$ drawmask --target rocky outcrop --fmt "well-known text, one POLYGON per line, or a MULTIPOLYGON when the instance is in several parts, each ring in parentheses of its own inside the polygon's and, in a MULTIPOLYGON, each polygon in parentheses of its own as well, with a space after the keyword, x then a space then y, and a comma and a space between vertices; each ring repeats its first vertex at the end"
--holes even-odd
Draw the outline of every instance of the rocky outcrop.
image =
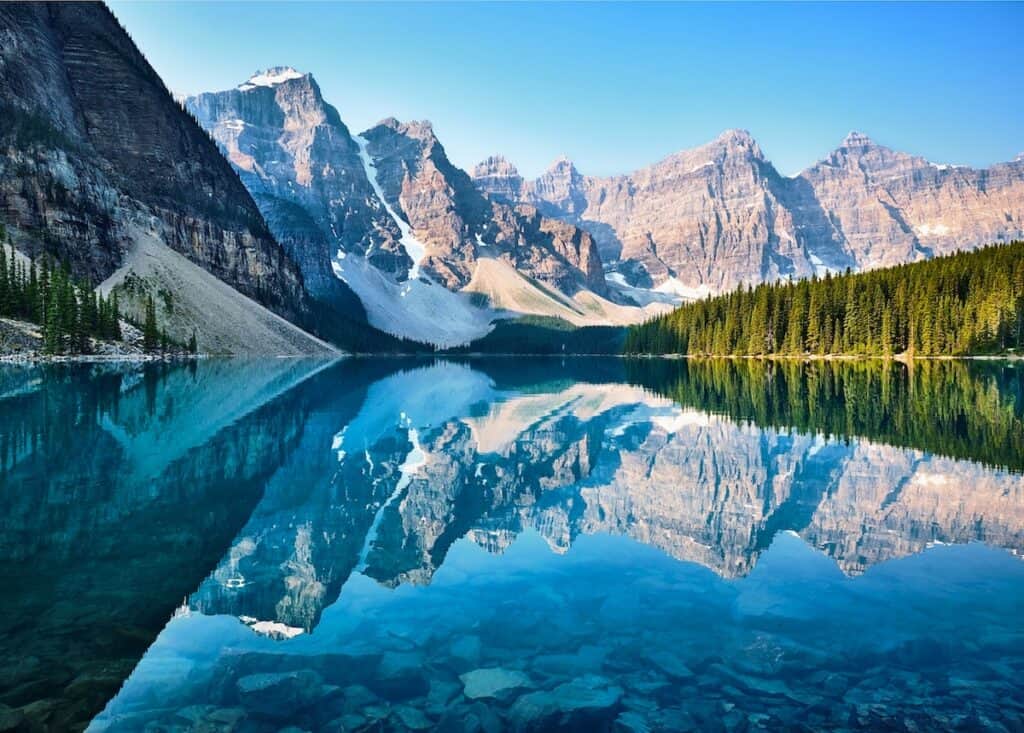
POLYGON ((605 292, 603 273, 593 240, 586 232, 545 219, 532 207, 511 207, 505 203, 489 201, 479 192, 468 175, 449 161, 429 122, 402 123, 390 118, 363 133, 384 196, 392 208, 406 219, 416 237, 424 245, 423 270, 450 289, 459 289, 470 282, 478 258, 488 256, 505 260, 520 272, 550 285, 570 295, 585 288, 600 294, 605 292))
POLYGON ((11 4, 0 8, 0 95, 5 123, 0 134, 0 214, 18 248, 33 256, 46 253, 69 264, 75 274, 99 282, 114 273, 134 245, 134 232, 144 230, 245 295, 297 323, 308 320, 308 305, 300 272, 268 230, 251 197, 213 143, 177 103, 110 12, 101 4, 11 4))
POLYGON ((497 200, 530 203, 544 213, 588 229, 597 241, 603 259, 616 274, 614 281, 641 288, 656 288, 685 298, 725 291, 738 285, 801 277, 852 268, 856 270, 891 265, 1024 236, 1024 165, 1019 160, 982 170, 933 164, 921 158, 891 150, 853 132, 832 155, 793 178, 780 175, 746 131, 730 130, 704 146, 676 153, 653 165, 623 176, 593 177, 580 174, 569 160, 559 159, 538 179, 525 182, 508 160, 492 156, 473 170, 477 185, 497 200))
POLYGON ((362 165, 359 148, 335 108, 325 101, 314 78, 285 66, 258 73, 235 89, 188 97, 186 107, 217 141, 256 200, 270 227, 302 268, 310 290, 315 296, 329 298, 344 284, 331 272, 330 261, 337 249, 368 258, 376 268, 391 274, 405 274, 412 262, 399 243, 400 231, 375 193, 362 165))
POLYGON ((362 134, 369 160, 361 160, 359 140, 353 138, 335 108, 325 102, 312 76, 286 67, 260 72, 234 90, 203 94, 186 99, 186 106, 216 139, 249 188, 278 238, 293 245, 292 249, 314 291, 330 282, 330 262, 337 252, 365 257, 375 268, 402 281, 414 270, 413 255, 426 274, 454 291, 468 284, 481 253, 505 258, 522 272, 571 293, 583 287, 603 293, 604 281, 591 236, 569 225, 543 218, 531 207, 514 208, 489 201, 477 190, 469 176, 448 159, 429 122, 402 123, 389 118, 362 134), (408 252, 411 243, 403 244, 401 225, 405 223, 424 252, 408 252))
POLYGON ((492 198, 509 203, 513 203, 519 199, 524 185, 524 180, 512 163, 502 156, 492 156, 479 163, 473 170, 472 176, 477 186, 488 193, 492 198))
POLYGON ((801 173, 795 180, 805 182, 834 225, 836 233, 859 269, 887 266, 1022 237, 1024 233, 1024 164, 1020 161, 998 164, 986 169, 934 164, 923 158, 894 151, 854 131, 830 156, 801 173))
POLYGON ((487 200, 465 172, 450 163, 429 122, 402 123, 390 118, 358 136, 351 135, 335 108, 325 102, 313 77, 285 66, 257 73, 236 89, 188 97, 186 106, 216 139, 250 191, 274 233, 300 265, 313 297, 330 302, 351 300, 364 309, 371 324, 390 333, 446 345, 464 343, 486 332, 496 310, 481 312, 482 299, 458 292, 471 283, 481 259, 497 259, 521 275, 570 296, 582 291, 606 294, 603 270, 592 236, 570 224, 541 216, 535 208, 487 200), (421 322, 441 312, 448 314, 444 330, 421 322))

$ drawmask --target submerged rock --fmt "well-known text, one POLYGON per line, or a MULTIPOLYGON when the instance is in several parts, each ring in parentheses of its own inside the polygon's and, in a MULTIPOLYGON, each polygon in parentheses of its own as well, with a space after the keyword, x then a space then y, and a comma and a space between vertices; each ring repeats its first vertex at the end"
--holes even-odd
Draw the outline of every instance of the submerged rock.
POLYGON ((451 644, 449 653, 453 660, 469 666, 475 665, 479 662, 481 654, 481 641, 479 637, 474 635, 460 637, 451 644))
POLYGON ((460 692, 462 688, 458 683, 434 678, 430 680, 430 687, 426 700, 425 709, 428 713, 441 714, 448 709, 451 702, 460 692))
POLYGON ((602 723, 607 724, 617 712, 623 692, 622 688, 612 684, 609 679, 596 675, 588 674, 560 685, 550 691, 539 691, 523 695, 514 703, 509 712, 510 723, 517 730, 540 730, 557 727, 597 726, 602 723))
POLYGON ((586 710, 601 710, 613 707, 618 703, 623 694, 622 688, 612 684, 607 678, 596 675, 588 674, 567 683, 560 685, 554 690, 560 709, 568 712, 586 710))
POLYGON ((616 719, 613 730, 617 733, 650 733, 651 727, 642 715, 631 711, 621 713, 616 719))
POLYGON ((395 699, 404 699, 427 694, 428 684, 423 670, 424 658, 420 653, 396 652, 388 652, 382 657, 377 669, 376 679, 371 683, 371 687, 384 696, 395 699))
POLYGON ((24 721, 25 715, 19 711, 4 704, 0 704, 0 731, 13 731, 18 729, 24 721))
POLYGON ((667 651, 656 650, 646 654, 645 657, 653 666, 673 678, 680 679, 686 679, 693 678, 694 674, 690 669, 679 657, 672 653, 667 651))
POLYGON ((250 711, 278 716, 283 716, 307 706, 322 696, 323 679, 319 674, 311 670, 301 670, 296 672, 278 673, 257 673, 240 678, 236 683, 239 699, 245 708, 250 711))
POLYGON ((500 668, 480 668, 459 676, 464 685, 464 693, 466 697, 472 699, 501 697, 517 689, 530 686, 531 682, 529 677, 522 672, 500 668))
POLYGON ((407 705, 402 705, 395 708, 392 712, 392 718, 405 729, 412 730, 424 730, 432 728, 434 724, 422 711, 417 708, 407 705))

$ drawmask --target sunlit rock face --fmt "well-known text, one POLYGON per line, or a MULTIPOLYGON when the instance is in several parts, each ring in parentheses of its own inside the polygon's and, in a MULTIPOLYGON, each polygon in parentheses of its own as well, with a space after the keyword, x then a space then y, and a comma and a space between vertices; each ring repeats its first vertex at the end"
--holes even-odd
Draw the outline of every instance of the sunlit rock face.
POLYGON ((1020 551, 1024 546, 1024 480, 1018 475, 987 469, 977 465, 865 442, 849 446, 816 438, 739 427, 721 418, 710 418, 707 425, 690 424, 669 435, 656 428, 632 451, 621 453, 622 464, 611 483, 580 491, 588 506, 580 533, 619 532, 659 547, 676 558, 699 562, 730 578, 748 573, 778 530, 791 530, 835 559, 846 573, 856 574, 881 561, 920 552, 931 544, 982 541, 1020 551))
MULTIPOLYGON (((417 282, 421 273, 448 290, 457 291, 470 284, 480 258, 499 259, 520 273, 571 295, 584 288, 601 295, 606 292, 602 265, 592 235, 566 222, 541 216, 533 207, 492 202, 480 193, 466 173, 450 163, 429 122, 402 123, 389 118, 359 135, 352 135, 335 108, 324 100, 313 75, 282 67, 260 72, 235 89, 201 94, 187 99, 185 105, 222 148, 258 204, 272 231, 300 265, 311 292, 320 299, 345 303, 353 288, 373 319, 377 299, 420 302, 426 296, 417 282), (373 268, 368 274, 348 256, 373 268), (408 282, 413 293, 392 287, 408 282)), ((406 336, 402 326, 387 322, 403 316, 392 313, 380 315, 374 325, 406 336)), ((422 329, 421 337, 430 339, 429 329, 422 329)))
POLYGON ((997 164, 987 169, 932 163, 923 158, 892 150, 858 133, 850 133, 837 150, 799 175, 813 190, 820 207, 828 214, 859 269, 891 265, 1024 237, 1024 161, 997 164))
POLYGON ((832 491, 819 504, 810 523, 800 534, 838 560, 845 572, 857 573, 886 560, 919 552, 932 544, 980 541, 1010 549, 1018 555, 1024 550, 1024 480, 1020 475, 988 469, 976 464, 934 456, 916 451, 903 451, 879 445, 861 444, 853 451, 832 491), (860 532, 852 531, 859 524, 860 532))
POLYGON ((402 123, 388 118, 364 133, 384 196, 393 208, 406 217, 416 236, 425 245, 424 270, 450 289, 458 289, 469 284, 479 257, 490 256, 505 260, 520 272, 549 284, 568 294, 586 287, 602 295, 605 291, 603 269, 594 241, 589 234, 569 224, 546 219, 530 206, 514 208, 502 203, 489 201, 478 190, 465 172, 452 165, 429 122, 402 123))
POLYGON ((385 210, 365 172, 358 146, 334 107, 325 101, 312 75, 282 67, 259 73, 235 89, 202 94, 186 99, 187 108, 222 147, 279 239, 290 247, 315 295, 328 296, 341 285, 331 271, 330 260, 338 250, 367 257, 378 269, 404 277, 412 261, 399 244, 400 230, 385 210))
POLYGON ((524 180, 511 163, 497 155, 476 166, 473 178, 481 189, 498 200, 532 203, 544 213, 577 224, 593 233, 604 262, 628 284, 689 297, 728 290, 737 286, 853 268, 859 270, 902 263, 1024 236, 1024 163, 1016 161, 981 169, 933 164, 922 158, 890 150, 857 133, 851 133, 834 153, 792 178, 780 175, 747 132, 730 129, 708 144, 680 152, 625 176, 595 177, 581 174, 570 161, 561 158, 536 180, 524 180))

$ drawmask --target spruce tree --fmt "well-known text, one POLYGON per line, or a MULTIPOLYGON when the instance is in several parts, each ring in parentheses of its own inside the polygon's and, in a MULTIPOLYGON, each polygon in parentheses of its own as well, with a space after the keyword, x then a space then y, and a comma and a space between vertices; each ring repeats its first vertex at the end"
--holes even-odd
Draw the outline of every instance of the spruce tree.
POLYGON ((143 333, 143 350, 147 353, 154 353, 159 346, 159 339, 160 337, 157 325, 155 304, 151 294, 146 299, 143 333))

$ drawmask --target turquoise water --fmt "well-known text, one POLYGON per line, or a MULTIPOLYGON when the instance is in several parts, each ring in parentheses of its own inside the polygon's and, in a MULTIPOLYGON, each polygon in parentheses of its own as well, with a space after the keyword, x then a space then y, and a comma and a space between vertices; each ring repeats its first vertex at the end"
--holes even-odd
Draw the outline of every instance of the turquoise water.
POLYGON ((399 730, 1020 730, 1024 725, 1024 452, 1024 368, 1000 363, 903 365, 557 360, 428 361, 367 359, 337 362, 209 360, 190 365, 5 367, 0 372, 0 555, 6 601, 0 629, 0 714, 30 730, 160 731, 399 730))

